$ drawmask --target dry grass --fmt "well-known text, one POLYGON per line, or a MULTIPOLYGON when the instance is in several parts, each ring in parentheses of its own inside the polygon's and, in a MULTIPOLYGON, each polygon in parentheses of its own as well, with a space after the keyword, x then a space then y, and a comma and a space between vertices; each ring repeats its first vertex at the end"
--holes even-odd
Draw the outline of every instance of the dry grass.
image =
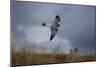
POLYGON ((94 55, 84 55, 76 54, 78 55, 74 54, 66 54, 62 53, 64 54, 55 53, 49 54, 51 53, 41 54, 37 53, 28 51, 20 51, 12 50, 12 59, 11 60, 13 65, 25 65, 40 64, 46 64, 59 63, 63 63, 67 62, 65 63, 74 62, 80 62, 95 61, 96 60, 96 56, 94 55))

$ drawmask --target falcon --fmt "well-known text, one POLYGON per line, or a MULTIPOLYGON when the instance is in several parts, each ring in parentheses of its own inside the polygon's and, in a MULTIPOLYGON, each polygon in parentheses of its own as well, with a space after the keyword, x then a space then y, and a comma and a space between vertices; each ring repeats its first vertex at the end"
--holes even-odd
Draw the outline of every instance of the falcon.
MULTIPOLYGON (((56 35, 58 31, 58 27, 60 27, 60 24, 59 23, 61 20, 59 15, 55 15, 57 16, 55 17, 53 22, 52 23, 49 27, 50 27, 51 33, 50 37, 50 41, 52 41, 55 36, 56 35)), ((42 26, 48 26, 46 23, 42 23, 42 26)))

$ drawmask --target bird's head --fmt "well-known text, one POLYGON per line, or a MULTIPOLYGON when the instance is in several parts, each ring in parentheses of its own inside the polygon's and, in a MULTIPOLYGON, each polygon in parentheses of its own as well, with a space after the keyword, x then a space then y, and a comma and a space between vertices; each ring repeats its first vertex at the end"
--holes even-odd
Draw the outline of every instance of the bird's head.
POLYGON ((42 26, 46 26, 46 23, 42 23, 42 26))

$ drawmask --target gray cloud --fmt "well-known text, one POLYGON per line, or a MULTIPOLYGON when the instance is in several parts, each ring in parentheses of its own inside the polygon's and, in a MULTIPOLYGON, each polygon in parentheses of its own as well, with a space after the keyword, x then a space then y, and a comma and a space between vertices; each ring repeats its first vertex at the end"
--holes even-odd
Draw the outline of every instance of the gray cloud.
MULTIPOLYGON (((76 47, 79 48, 82 52, 86 52, 85 49, 89 49, 89 50, 89 51, 94 50, 94 52, 96 48, 95 43, 95 25, 96 21, 95 17, 96 13, 96 9, 95 6, 90 6, 72 5, 64 5, 52 4, 40 3, 22 2, 13 2, 12 5, 11 15, 12 19, 11 26, 12 26, 11 31, 16 45, 21 44, 25 44, 21 42, 23 42, 24 39, 27 45, 29 45, 29 43, 32 47, 32 44, 39 45, 46 48, 51 49, 48 47, 52 46, 53 47, 58 44, 61 43, 61 46, 63 50, 68 51, 64 49, 67 49, 76 47), (50 23, 54 20, 54 17, 58 14, 59 14, 61 18, 60 27, 58 32, 56 36, 53 41, 53 43, 48 43, 50 35, 50 29, 48 28, 42 27, 41 25, 43 22, 50 23), (39 44, 44 44, 44 46, 42 46, 39 44), (55 45, 50 45, 50 44, 54 44, 55 45), (88 48, 92 48, 90 49, 88 48)), ((19 47, 21 47, 20 45, 19 47)))

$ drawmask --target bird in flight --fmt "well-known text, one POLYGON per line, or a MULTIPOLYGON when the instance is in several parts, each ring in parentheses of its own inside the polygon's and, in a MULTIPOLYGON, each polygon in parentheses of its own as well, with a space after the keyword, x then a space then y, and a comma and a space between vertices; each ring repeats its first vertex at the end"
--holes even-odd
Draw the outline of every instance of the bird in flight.
MULTIPOLYGON (((58 31, 58 27, 60 27, 60 24, 59 23, 61 20, 59 15, 55 15, 57 16, 55 17, 53 22, 52 23, 49 27, 50 27, 51 33, 50 37, 50 41, 52 41, 55 36, 56 35, 58 31)), ((42 26, 48 26, 46 23, 42 23, 42 26)))

